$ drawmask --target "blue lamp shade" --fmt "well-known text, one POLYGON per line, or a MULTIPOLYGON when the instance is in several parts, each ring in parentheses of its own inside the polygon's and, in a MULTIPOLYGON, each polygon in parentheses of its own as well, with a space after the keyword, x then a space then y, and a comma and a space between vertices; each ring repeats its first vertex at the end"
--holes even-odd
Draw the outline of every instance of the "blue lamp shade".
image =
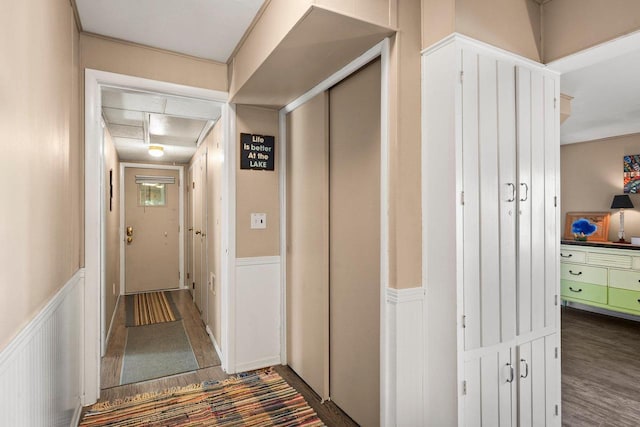
POLYGON ((629 196, 625 194, 626 195, 615 195, 612 202, 611 207, 611 209, 632 208, 635 208, 629 196))

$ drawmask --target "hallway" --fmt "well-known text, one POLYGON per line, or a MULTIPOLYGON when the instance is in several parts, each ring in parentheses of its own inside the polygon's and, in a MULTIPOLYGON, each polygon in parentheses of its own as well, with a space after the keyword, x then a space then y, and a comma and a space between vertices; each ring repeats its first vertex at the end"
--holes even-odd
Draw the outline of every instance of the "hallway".
POLYGON ((102 400, 111 400, 135 394, 151 391, 156 391, 172 387, 185 385, 213 379, 223 379, 227 377, 220 368, 221 362, 214 348, 188 290, 180 290, 170 292, 177 309, 182 317, 182 321, 198 365, 200 369, 186 373, 174 375, 169 377, 122 385, 120 383, 127 336, 127 328, 125 324, 125 297, 120 297, 114 320, 113 328, 105 354, 101 362, 101 376, 102 400))

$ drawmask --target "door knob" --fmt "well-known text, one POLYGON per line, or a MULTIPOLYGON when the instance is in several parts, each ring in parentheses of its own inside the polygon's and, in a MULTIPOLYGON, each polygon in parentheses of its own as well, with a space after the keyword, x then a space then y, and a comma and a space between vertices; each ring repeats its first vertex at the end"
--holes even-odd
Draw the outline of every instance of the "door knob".
POLYGON ((128 236, 132 236, 133 234, 133 227, 129 226, 126 229, 126 235, 128 236))
POLYGON ((196 236, 197 235, 202 233, 200 232, 202 231, 199 230, 195 231, 196 236))
POLYGON ((126 239, 126 240, 128 244, 132 243, 133 239, 131 236, 128 236, 126 239))

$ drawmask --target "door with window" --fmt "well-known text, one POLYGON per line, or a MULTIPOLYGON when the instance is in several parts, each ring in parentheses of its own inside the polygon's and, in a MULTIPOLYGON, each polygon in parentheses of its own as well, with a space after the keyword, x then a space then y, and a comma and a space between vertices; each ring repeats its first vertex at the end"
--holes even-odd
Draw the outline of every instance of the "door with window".
POLYGON ((174 289, 180 287, 179 244, 180 228, 179 171, 174 169, 153 169, 126 167, 124 171, 125 191, 124 197, 125 225, 125 293, 134 293, 158 290, 174 289))

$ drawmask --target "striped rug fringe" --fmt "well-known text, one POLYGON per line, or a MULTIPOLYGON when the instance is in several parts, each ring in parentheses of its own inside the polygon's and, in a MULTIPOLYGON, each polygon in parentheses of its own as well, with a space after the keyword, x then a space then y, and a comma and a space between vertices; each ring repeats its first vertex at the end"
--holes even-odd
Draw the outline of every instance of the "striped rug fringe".
POLYGON ((236 376, 220 382, 205 382, 201 384, 168 390, 158 393, 149 393, 118 401, 98 403, 88 409, 79 425, 88 427, 109 426, 205 426, 245 426, 258 427, 275 426, 292 427, 296 426, 313 427, 324 425, 315 412, 298 392, 290 386, 274 371, 270 369, 236 376))
POLYGON ((137 294, 133 295, 134 309, 134 316, 135 326, 141 326, 159 323, 176 321, 177 319, 170 306, 167 296, 165 292, 151 292, 149 293, 137 294))

